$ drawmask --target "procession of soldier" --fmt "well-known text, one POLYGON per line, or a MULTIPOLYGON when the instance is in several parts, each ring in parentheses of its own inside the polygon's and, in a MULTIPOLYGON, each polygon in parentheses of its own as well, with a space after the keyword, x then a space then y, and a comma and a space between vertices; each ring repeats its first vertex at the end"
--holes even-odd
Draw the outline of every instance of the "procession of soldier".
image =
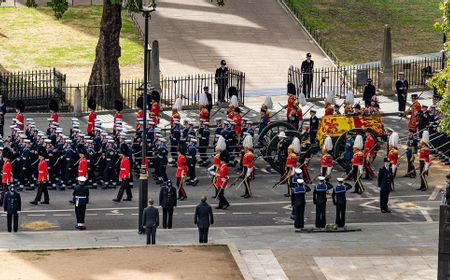
MULTIPOLYGON (((160 94, 153 89, 145 105, 142 97, 138 97, 135 131, 127 131, 122 120, 123 102, 116 100, 112 135, 102 128, 102 123, 96 117, 96 102, 92 99, 88 100, 89 113, 87 127, 81 127, 79 119, 73 117, 70 129, 59 125, 58 104, 57 100, 49 100, 49 110, 48 127, 37 127, 34 120, 26 117, 26 104, 20 100, 15 104, 17 114, 9 127, 2 128, 2 153, 0 164, 3 188, 0 201, 7 213, 9 232, 13 219, 16 232, 21 205, 19 191, 36 191, 36 197, 28 203, 35 205, 52 203, 49 190, 73 190, 70 202, 74 204, 77 218, 76 229, 85 229, 85 213, 89 198, 89 189, 119 188, 113 202, 132 201, 133 171, 138 174, 143 160, 154 180, 153 184, 162 185, 161 193, 175 195, 168 188, 175 188, 179 202, 189 198, 189 186, 195 187, 199 183, 196 166, 204 167, 210 175, 210 185, 218 202, 216 209, 226 209, 231 206, 226 197, 226 189, 236 185, 243 188, 242 199, 250 199, 253 194, 251 183, 257 175, 254 166, 257 136, 271 121, 272 100, 267 96, 261 107, 259 124, 254 123, 242 115, 236 87, 227 87, 229 100, 226 118, 212 118, 212 98, 207 86, 199 99, 198 120, 181 117, 182 107, 180 98, 176 99, 170 119, 170 138, 163 137, 160 122, 160 94), (147 130, 143 132, 144 106, 148 106, 147 130), (167 174, 168 164, 176 168, 174 174, 167 174), (147 154, 143 158, 142 147, 147 144, 147 154), (141 143, 144 132, 148 143, 141 143), (234 171, 235 167, 237 178, 230 181, 234 171)), ((403 177, 420 178, 419 191, 428 191, 427 175, 431 164, 430 155, 431 151, 449 164, 449 136, 439 132, 438 127, 441 112, 434 106, 420 106, 418 94, 411 94, 412 105, 407 109, 404 101, 407 97, 407 84, 401 74, 397 86, 401 116, 410 117, 407 137, 401 139, 397 131, 385 129, 389 136, 386 147, 387 155, 383 160, 383 167, 377 172, 371 167, 381 144, 370 133, 360 134, 347 133, 344 152, 345 172, 337 178, 332 176, 332 170, 337 167, 333 152, 333 142, 330 136, 317 139, 320 121, 314 108, 308 109, 311 118, 306 122, 302 110, 310 93, 312 79, 301 88, 289 83, 287 89, 286 121, 301 134, 290 141, 283 130, 278 135, 276 162, 281 170, 280 179, 276 186, 287 184, 285 196, 290 198, 295 230, 304 229, 304 215, 307 193, 311 191, 316 210, 315 228, 322 229, 326 227, 326 204, 329 193, 336 208, 335 224, 340 228, 345 227, 346 204, 346 192, 350 190, 359 195, 365 191, 363 179, 371 180, 378 176, 377 185, 380 189, 380 209, 382 213, 391 213, 388 204, 389 195, 394 189, 400 159, 405 156, 407 161, 407 170, 403 177), (309 174, 310 161, 313 156, 320 157, 320 174, 314 177, 309 174), (406 151, 400 152, 400 143, 406 143, 406 151), (419 158, 417 170, 415 157, 419 158)), ((344 104, 338 105, 330 92, 325 101, 325 116, 341 115, 350 116, 381 116, 379 103, 369 79, 363 97, 365 105, 363 109, 355 100, 352 93, 347 94, 344 104), (338 111, 344 105, 343 112, 338 111)), ((164 227, 172 227, 173 205, 164 213, 164 227)), ((311 71, 313 64, 309 55, 304 64, 304 75, 311 71)), ((220 88, 219 102, 223 103, 225 99, 225 88, 220 88)), ((225 61, 215 74, 226 75, 225 61)), ((176 204, 172 197, 170 205, 176 204)))

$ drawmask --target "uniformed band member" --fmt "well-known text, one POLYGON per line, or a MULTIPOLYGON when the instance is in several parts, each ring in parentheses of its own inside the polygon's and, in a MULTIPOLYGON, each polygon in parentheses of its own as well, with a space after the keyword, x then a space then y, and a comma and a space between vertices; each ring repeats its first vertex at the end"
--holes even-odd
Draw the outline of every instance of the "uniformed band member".
POLYGON ((403 72, 399 72, 399 78, 396 83, 396 89, 398 101, 398 104, 399 116, 403 116, 406 108, 407 94, 409 87, 408 82, 409 81, 405 80, 405 76, 403 72))
POLYGON ((344 182, 344 178, 337 178, 338 185, 334 186, 332 196, 333 203, 336 207, 336 218, 335 222, 337 226, 341 228, 345 226, 346 208, 346 192, 352 188, 353 187, 349 184, 344 182))
MULTIPOLYGON (((293 176, 296 180, 292 185, 292 203, 294 215, 294 228, 297 230, 302 230, 304 227, 304 214, 306 201, 305 197, 306 193, 311 191, 310 187, 306 185, 303 179, 293 176)), ((301 170, 296 170, 296 172, 301 174, 301 170)))
POLYGON ((94 132, 96 116, 95 109, 96 111, 96 101, 93 99, 89 99, 88 102, 88 107, 90 112, 88 116, 88 125, 86 130, 88 135, 89 135, 92 137, 94 136, 94 132))
POLYGON ((414 165, 415 155, 417 154, 418 148, 418 143, 417 139, 413 130, 409 130, 408 134, 407 145, 406 158, 407 156, 407 173, 402 177, 406 177, 415 178, 416 176, 416 170, 414 165))
POLYGON ((83 176, 81 176, 77 178, 77 179, 79 183, 74 189, 72 194, 73 198, 73 202, 75 207, 75 211, 77 222, 77 226, 76 224, 75 228, 80 230, 84 230, 86 229, 85 222, 85 216, 87 204, 89 203, 89 189, 85 184, 87 180, 87 178, 83 176))
POLYGON ((392 170, 389 166, 390 162, 388 158, 384 158, 384 166, 379 170, 378 177, 378 188, 380 188, 380 208, 382 213, 391 213, 391 212, 388 207, 388 205, 389 195, 392 189, 392 170))
POLYGON ((334 188, 330 185, 325 184, 325 177, 321 176, 318 177, 319 183, 320 184, 316 184, 314 188, 313 197, 313 202, 316 206, 316 214, 315 227, 319 229, 321 229, 325 228, 326 224, 326 211, 327 191, 332 188, 334 188))
POLYGON ((325 177, 327 181, 331 178, 331 174, 333 161, 333 157, 331 154, 333 149, 333 145, 332 140, 330 136, 326 136, 323 147, 322 148, 321 169, 321 176, 325 177))
POLYGON ((228 168, 227 163, 228 165, 227 159, 228 161, 226 154, 222 153, 221 153, 220 157, 220 161, 221 161, 217 176, 216 184, 215 184, 218 189, 218 194, 217 196, 219 200, 219 203, 216 209, 223 209, 223 210, 227 209, 230 205, 228 201, 225 197, 225 190, 228 184, 229 179, 228 174, 228 168))
POLYGON ((47 153, 46 149, 44 147, 40 146, 38 149, 39 162, 38 169, 38 181, 39 185, 37 193, 35 199, 32 201, 30 201, 30 205, 31 204, 37 205, 40 201, 43 193, 44 197, 44 202, 43 200, 42 204, 49 204, 49 195, 47 187, 47 183, 49 178, 47 160, 46 162, 47 153))
POLYGON ((424 131, 422 135, 422 139, 420 140, 419 147, 419 162, 420 164, 419 169, 420 181, 421 179, 420 188, 417 189, 421 191, 426 191, 428 188, 428 184, 427 180, 428 172, 430 165, 430 159, 429 138, 429 133, 428 131, 424 131))
POLYGON ((363 193, 365 189, 361 181, 361 178, 363 169, 364 159, 364 155, 362 151, 361 151, 363 147, 363 139, 361 135, 357 135, 355 139, 354 145, 354 149, 352 162, 352 166, 353 166, 351 175, 353 178, 355 183, 353 192, 358 194, 362 194, 363 193))
POLYGON ((374 160, 375 156, 375 149, 376 141, 368 130, 365 132, 366 140, 365 138, 364 153, 364 168, 366 173, 365 178, 370 180, 374 177, 376 176, 374 171, 373 170, 371 164, 374 160))
POLYGON ((130 164, 128 156, 127 156, 129 152, 128 147, 127 145, 122 145, 120 150, 121 156, 120 166, 119 179, 121 184, 120 187, 119 191, 116 198, 112 200, 115 202, 120 202, 122 199, 124 192, 126 192, 127 197, 122 200, 127 201, 131 201, 132 199, 132 194, 129 182, 131 170, 130 169, 130 164))
POLYGON ((303 61, 301 65, 301 70, 303 78, 303 85, 302 89, 303 93, 306 97, 306 98, 310 98, 312 89, 313 77, 314 61, 310 59, 312 57, 311 53, 307 53, 306 56, 306 60, 303 61))
POLYGON ((250 184, 254 177, 254 171, 253 167, 254 155, 252 150, 253 148, 253 139, 251 135, 247 135, 244 139, 243 144, 243 146, 245 150, 242 162, 243 168, 243 177, 244 175, 243 183, 245 187, 245 194, 240 196, 246 198, 249 198, 252 196, 252 192, 250 184))

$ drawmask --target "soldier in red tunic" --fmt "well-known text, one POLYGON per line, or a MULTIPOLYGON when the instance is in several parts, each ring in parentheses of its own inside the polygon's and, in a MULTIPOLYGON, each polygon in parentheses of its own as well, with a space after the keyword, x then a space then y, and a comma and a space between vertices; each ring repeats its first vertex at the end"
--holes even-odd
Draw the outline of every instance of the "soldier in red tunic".
POLYGON ((296 168, 297 164, 297 155, 295 154, 293 145, 289 145, 291 146, 288 146, 288 155, 286 161, 286 169, 285 173, 287 178, 286 180, 287 184, 287 192, 284 197, 290 197, 292 192, 291 189, 292 181, 291 179, 294 174, 294 169, 296 168))
POLYGON ((123 102, 119 100, 115 100, 114 103, 114 107, 116 111, 115 115, 114 115, 113 134, 113 135, 117 135, 118 132, 117 127, 120 127, 123 117, 121 112, 123 111, 123 102))
POLYGON ((321 176, 325 177, 327 182, 328 182, 331 177, 333 158, 331 154, 333 147, 333 145, 331 137, 327 136, 326 136, 323 147, 322 147, 321 168, 321 176))
POLYGON ((243 174, 244 178, 243 183, 245 187, 245 194, 240 196, 246 198, 249 198, 252 196, 252 192, 250 184, 254 176, 254 171, 253 167, 254 155, 252 150, 253 148, 253 140, 252 136, 248 135, 244 138, 243 144, 245 151, 242 162, 243 170, 243 174))
MULTIPOLYGON (((8 147, 4 147, 2 153, 3 159, 2 180, 2 184, 1 195, 4 197, 5 192, 8 190, 8 186, 13 182, 12 167, 11 161, 10 161, 12 156, 12 152, 8 147)), ((0 199, 0 202, 3 203, 3 199, 0 199)), ((1 203, 0 206, 2 205, 1 203)))
POLYGON ((89 99, 88 102, 88 107, 90 111, 89 116, 88 114, 88 119, 87 134, 93 137, 94 135, 95 124, 96 116, 95 109, 96 111, 96 101, 93 99, 89 99))
POLYGON ((136 119, 136 123, 135 127, 137 131, 138 130, 140 126, 140 121, 142 121, 144 117, 143 110, 143 97, 138 97, 136 104, 139 109, 137 113, 136 119))
POLYGON ((219 189, 218 193, 219 203, 216 209, 223 209, 223 210, 227 209, 230 205, 226 198, 225 197, 225 188, 227 187, 229 179, 228 174, 228 168, 227 164, 228 164, 226 155, 223 153, 221 153, 220 158, 221 162, 217 176, 217 180, 215 186, 219 189))
POLYGON ((410 107, 410 109, 405 112, 405 115, 411 115, 408 125, 408 129, 413 130, 414 130, 415 133, 417 131, 417 127, 419 123, 419 117, 421 109, 421 105, 418 100, 418 95, 416 94, 412 94, 411 96, 412 100, 412 104, 410 107))
POLYGON ((25 105, 23 101, 22 100, 18 100, 16 103, 16 113, 15 121, 18 126, 18 128, 22 131, 23 131, 25 126, 24 127, 25 122, 23 112, 25 108, 25 105))
POLYGON ((361 135, 357 135, 355 139, 355 141, 353 147, 354 153, 353 151, 352 166, 353 164, 352 173, 349 174, 351 174, 354 180, 355 184, 355 188, 353 193, 361 194, 363 193, 365 189, 361 181, 361 177, 363 169, 364 161, 364 153, 361 151, 363 147, 363 140, 361 135))
POLYGON ((297 100, 296 93, 296 88, 294 84, 292 83, 288 83, 287 88, 288 100, 288 104, 285 106, 287 110, 286 116, 288 119, 291 114, 292 109, 297 100))
POLYGON ((50 99, 49 104, 49 108, 51 115, 50 114, 50 119, 52 119, 52 122, 55 123, 55 122, 58 123, 59 121, 59 114, 58 116, 59 106, 58 101, 54 99, 50 99))
POLYGON ((47 183, 49 179, 47 160, 46 162, 47 153, 46 149, 42 146, 41 145, 38 149, 39 162, 38 167, 38 181, 39 185, 35 199, 32 201, 30 201, 30 204, 37 205, 40 201, 43 193, 44 197, 44 202, 41 203, 44 204, 49 204, 49 195, 47 187, 47 183))
POLYGON ((123 199, 123 201, 131 201, 132 199, 132 194, 129 182, 131 169, 130 171, 130 162, 128 157, 127 156, 129 153, 128 147, 126 144, 122 144, 120 149, 121 157, 120 165, 119 180, 121 185, 119 191, 117 195, 117 198, 113 199, 114 202, 120 202, 122 199, 124 192, 126 192, 127 198, 123 199))
POLYGON ((419 159, 420 167, 419 165, 421 183, 420 188, 417 189, 421 191, 426 191, 428 188, 428 183, 426 177, 427 175, 428 177, 428 172, 430 164, 430 159, 429 138, 429 133, 426 129, 422 134, 422 137, 419 144, 419 159))
POLYGON ((188 168, 186 154, 187 150, 186 146, 182 145, 181 144, 178 151, 177 166, 176 174, 178 191, 178 198, 179 200, 183 200, 187 198, 187 195, 184 189, 183 184, 187 175, 187 172, 188 168))
POLYGON ((369 180, 376 176, 374 171, 371 166, 372 161, 373 162, 375 155, 375 151, 374 151, 376 143, 376 141, 372 136, 370 132, 366 131, 366 140, 364 148, 364 167, 366 171, 366 174, 365 179, 369 179, 369 180))
POLYGON ((78 170, 78 176, 76 177, 86 177, 88 180, 88 161, 86 157, 87 153, 87 150, 84 144, 79 144, 77 148, 77 151, 79 155, 78 170))

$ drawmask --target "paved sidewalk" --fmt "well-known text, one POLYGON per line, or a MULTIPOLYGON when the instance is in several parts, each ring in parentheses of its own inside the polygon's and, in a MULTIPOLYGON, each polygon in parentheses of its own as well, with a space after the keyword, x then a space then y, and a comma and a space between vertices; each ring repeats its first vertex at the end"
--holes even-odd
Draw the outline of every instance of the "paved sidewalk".
MULTIPOLYGON (((210 229, 210 242, 218 244, 234 243, 244 258, 250 272, 255 279, 284 279, 269 277, 280 272, 277 264, 266 250, 271 250, 289 279, 346 279, 350 280, 361 279, 391 279, 417 280, 436 279, 438 232, 438 222, 422 223, 388 223, 348 224, 349 228, 361 228, 362 232, 334 233, 295 233, 292 226, 244 227, 235 227, 214 228, 210 229)), ((44 232, 21 232, 14 234, 0 233, 0 250, 16 250, 77 248, 131 246, 141 245, 145 243, 145 238, 134 230, 100 231, 72 231, 44 232)), ((197 229, 186 229, 158 230, 157 243, 163 245, 195 244, 197 240, 197 229)))

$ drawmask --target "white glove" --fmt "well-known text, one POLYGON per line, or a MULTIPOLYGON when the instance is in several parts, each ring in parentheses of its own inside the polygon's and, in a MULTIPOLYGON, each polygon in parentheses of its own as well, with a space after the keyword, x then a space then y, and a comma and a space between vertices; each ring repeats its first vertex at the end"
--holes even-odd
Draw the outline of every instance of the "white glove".
POLYGON ((210 172, 214 170, 214 165, 212 165, 212 166, 208 168, 209 173, 210 172))
POLYGON ((215 176, 217 174, 213 171, 209 171, 209 173, 211 176, 215 176))
POLYGON ((397 168, 397 165, 393 164, 392 167, 392 173, 396 173, 395 172, 397 168))
POLYGON ((253 169, 254 168, 247 168, 247 171, 245 176, 248 177, 250 177, 252 173, 253 169))
POLYGON ((425 163, 425 171, 428 171, 430 166, 430 163, 425 163))

